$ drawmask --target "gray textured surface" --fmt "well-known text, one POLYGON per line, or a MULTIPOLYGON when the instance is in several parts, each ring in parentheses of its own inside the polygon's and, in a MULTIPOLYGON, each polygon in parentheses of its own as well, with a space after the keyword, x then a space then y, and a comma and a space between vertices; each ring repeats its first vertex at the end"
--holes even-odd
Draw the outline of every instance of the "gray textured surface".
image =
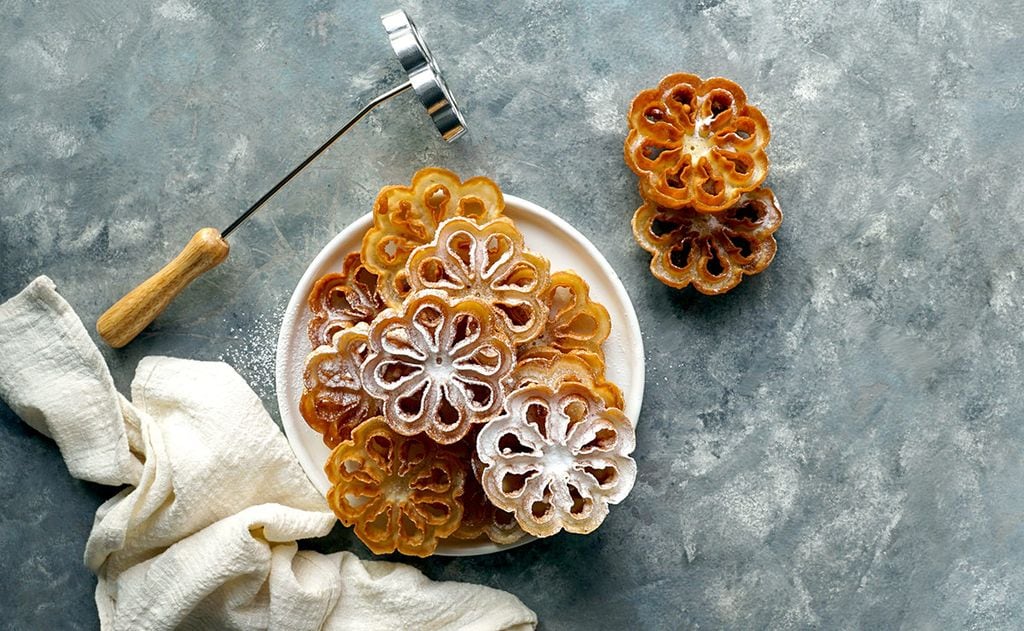
MULTIPOLYGON (((499 11, 474 2, 404 2, 429 38, 467 112, 473 133, 454 146, 442 146, 408 94, 382 108, 283 192, 233 239, 230 260, 196 284, 130 349, 106 352, 118 384, 125 387, 140 356, 156 353, 228 361, 251 381, 273 412, 273 349, 279 314, 307 262, 334 233, 368 209, 377 189, 432 163, 495 178, 508 191, 558 211, 598 245, 622 277, 636 305, 648 349, 648 389, 640 427, 637 490, 592 537, 560 536, 495 557, 417 562, 432 578, 472 580, 511 590, 539 612, 545 628, 1020 628, 1024 623, 1024 390, 1021 148, 1024 144, 1024 8, 1014 2, 701 0, 696 2, 509 3, 499 11), (647 259, 628 235, 628 218, 638 203, 634 178, 622 164, 623 115, 632 94, 679 70, 731 77, 762 107, 773 128, 770 181, 787 213, 774 265, 726 296, 712 299, 663 287, 647 274, 647 259)), ((0 300, 42 272, 50 275, 89 325, 120 294, 175 253, 196 227, 225 224, 368 97, 400 76, 376 19, 391 3, 119 1, 37 3, 0 1, 0 300)), ((0 627, 96 626, 92 577, 80 563, 92 512, 112 491, 70 480, 55 448, 0 407, 0 568, 0 627)), ((317 547, 361 546, 340 529, 317 547)))

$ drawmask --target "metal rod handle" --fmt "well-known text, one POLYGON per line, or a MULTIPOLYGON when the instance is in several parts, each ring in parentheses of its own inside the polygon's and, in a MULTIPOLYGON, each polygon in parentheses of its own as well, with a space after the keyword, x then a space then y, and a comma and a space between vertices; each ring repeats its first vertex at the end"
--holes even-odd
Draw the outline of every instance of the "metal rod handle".
POLYGON ((406 82, 388 91, 377 96, 361 109, 355 116, 342 126, 339 130, 251 206, 226 228, 221 232, 221 236, 225 238, 246 220, 278 191, 307 166, 356 123, 378 105, 412 87, 411 80, 406 82))

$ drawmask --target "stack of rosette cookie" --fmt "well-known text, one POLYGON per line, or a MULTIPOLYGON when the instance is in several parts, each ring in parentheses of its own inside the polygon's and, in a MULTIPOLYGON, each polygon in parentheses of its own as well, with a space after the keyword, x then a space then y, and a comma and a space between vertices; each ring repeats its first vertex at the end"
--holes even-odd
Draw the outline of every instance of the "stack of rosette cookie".
POLYGON ((311 353, 305 366, 301 414, 332 450, 325 468, 332 486, 327 498, 336 515, 375 553, 432 554, 444 538, 513 543, 528 535, 543 537, 559 532, 590 533, 602 523, 610 505, 622 501, 635 483, 634 428, 624 413, 620 388, 606 380, 602 345, 611 329, 608 310, 590 298, 588 285, 573 271, 551 272, 548 259, 527 249, 513 221, 504 215, 504 200, 498 185, 482 176, 461 182, 453 172, 429 167, 416 173, 410 186, 385 187, 375 201, 372 226, 363 237, 361 252, 349 254, 341 270, 318 279, 309 297, 311 353))
POLYGON ((744 91, 734 82, 720 78, 702 79, 694 75, 680 73, 666 76, 656 88, 642 91, 633 99, 628 116, 629 132, 625 142, 625 162, 639 178, 639 191, 645 202, 636 210, 631 224, 638 244, 652 255, 650 268, 654 276, 671 287, 682 288, 691 285, 703 294, 716 295, 729 291, 747 275, 759 274, 771 263, 777 249, 774 233, 782 223, 782 214, 772 190, 762 185, 768 173, 769 162, 765 151, 770 137, 768 123, 758 108, 748 102, 744 91))

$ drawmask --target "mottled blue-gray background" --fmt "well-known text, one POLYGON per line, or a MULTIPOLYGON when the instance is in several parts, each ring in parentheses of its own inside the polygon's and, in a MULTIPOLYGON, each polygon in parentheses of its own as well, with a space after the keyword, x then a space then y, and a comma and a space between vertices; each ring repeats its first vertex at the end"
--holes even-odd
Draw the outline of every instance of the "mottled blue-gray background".
MULTIPOLYGON (((636 453, 641 473, 634 493, 592 537, 560 536, 492 557, 414 562, 433 578, 475 581, 510 590, 538 612, 546 629, 635 628, 1020 628, 1024 623, 1024 439, 1022 151, 1024 144, 1024 8, 1018 2, 939 0, 707 0, 668 2, 447 2, 402 2, 420 24, 466 110, 472 133, 452 146, 442 145, 410 94, 383 106, 280 194, 233 238, 229 261, 196 283, 129 349, 105 352, 119 386, 126 387, 139 357, 151 353, 227 361, 247 377, 276 417, 272 378, 278 318, 295 283, 321 245, 370 206, 377 190, 431 163, 495 178, 506 190, 557 211, 597 244, 629 288, 645 335, 648 384, 636 453), (639 195, 621 157, 625 111, 632 95, 676 70, 737 80, 770 119, 770 180, 786 212, 777 257, 769 270, 718 299, 672 290, 654 281, 627 225, 639 195)), ((0 5, 0 299, 8 298, 39 273, 49 274, 89 326, 112 301, 175 253, 198 226, 225 225, 365 101, 401 76, 377 19, 392 3, 55 0, 1 0, 0 5)), ((70 480, 54 446, 0 407, 0 626, 95 628, 94 579, 80 561, 94 510, 113 490, 70 480)), ((364 548, 341 528, 318 549, 364 548)))

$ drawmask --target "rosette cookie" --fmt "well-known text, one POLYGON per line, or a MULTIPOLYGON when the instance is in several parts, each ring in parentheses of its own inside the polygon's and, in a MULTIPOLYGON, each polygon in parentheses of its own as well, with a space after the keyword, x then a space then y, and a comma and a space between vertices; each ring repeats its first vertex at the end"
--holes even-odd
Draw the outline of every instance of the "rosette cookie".
POLYGON ((552 274, 549 285, 540 298, 547 307, 547 321, 539 336, 519 349, 521 356, 532 355, 537 348, 553 348, 566 353, 577 351, 595 356, 603 366, 603 355, 602 345, 609 335, 611 328, 610 315, 604 306, 591 299, 589 285, 573 271, 560 271, 552 274))
POLYGON ((594 363, 595 356, 591 354, 577 353, 564 353, 548 347, 537 349, 528 356, 519 359, 512 374, 512 389, 538 384, 546 385, 554 389, 567 382, 578 383, 597 394, 605 403, 607 407, 621 409, 625 406, 622 391, 614 384, 604 378, 604 363, 598 360, 594 363))
POLYGON ((632 489, 636 474, 636 462, 630 457, 635 445, 634 427, 620 410, 608 408, 599 397, 579 383, 564 383, 556 390, 539 384, 514 391, 506 401, 506 413, 483 427, 477 439, 478 456, 484 467, 480 481, 489 499, 498 508, 512 512, 521 527, 528 533, 543 537, 552 535, 561 530, 582 534, 593 532, 607 516, 609 505, 621 502, 632 489))
POLYGON ((460 499, 467 473, 465 465, 455 455, 444 451, 423 436, 406 437, 396 433, 378 416, 357 427, 349 440, 342 443, 332 452, 324 468, 332 485, 327 497, 329 505, 343 524, 354 527, 358 537, 377 555, 398 551, 404 554, 425 557, 433 553, 439 541, 455 532, 461 522, 463 509, 460 499))
POLYGON ((760 273, 770 264, 778 248, 774 236, 784 217, 770 188, 761 188, 742 196, 734 206, 722 212, 713 214, 698 212, 690 208, 669 209, 648 201, 638 208, 632 220, 633 233, 638 244, 652 255, 650 268, 653 275, 667 285, 678 288, 690 285, 702 293, 712 295, 724 293, 737 285, 744 276, 760 273))
POLYGON ((377 403, 362 387, 361 366, 369 352, 367 341, 368 326, 361 323, 336 334, 332 344, 322 346, 313 351, 307 359, 303 377, 304 388, 300 403, 300 412, 309 426, 322 435, 325 444, 332 448, 348 438, 355 427, 377 413, 377 403))
POLYGON ((374 224, 364 236, 361 253, 366 266, 380 277, 378 291, 390 307, 397 308, 409 291, 406 265, 408 258, 414 249, 431 241, 439 224, 448 218, 463 217, 482 223, 503 215, 504 201, 501 191, 493 181, 483 177, 477 177, 461 182, 455 174, 444 169, 432 167, 423 169, 415 174, 410 186, 389 186, 381 190, 376 199, 373 212, 374 224))
POLYGON ((630 130, 624 145, 625 162, 640 178, 640 191, 644 198, 670 208, 689 207, 698 212, 714 212, 733 206, 742 193, 751 191, 761 185, 768 173, 768 160, 765 150, 771 136, 767 122, 758 108, 748 103, 744 91, 734 82, 721 78, 712 78, 705 81, 694 75, 681 73, 666 76, 656 88, 642 91, 633 100, 628 116, 630 130))
POLYGON ((486 423, 502 411, 507 381, 515 362, 515 355, 506 330, 487 304, 476 299, 451 300, 442 294, 420 291, 409 298, 401 310, 387 310, 375 320, 368 335, 370 351, 362 367, 362 382, 368 393, 381 401, 382 414, 389 425, 400 434, 411 435, 423 432, 431 439, 442 444, 455 443, 466 435, 474 423, 486 423))
POLYGON ((474 297, 490 304, 504 321, 514 344, 522 344, 537 337, 545 325, 548 309, 541 296, 549 282, 549 264, 546 258, 526 250, 522 236, 509 219, 502 218, 480 225, 463 218, 454 218, 441 224, 432 243, 417 248, 408 259, 408 282, 413 291, 427 289, 438 290, 454 298, 474 297))
POLYGON ((337 332, 361 322, 369 323, 385 306, 377 291, 377 276, 367 269, 363 264, 359 253, 351 253, 345 259, 341 272, 328 274, 317 280, 312 289, 308 298, 308 304, 312 315, 308 327, 308 335, 313 348, 323 345, 330 345, 337 332))

